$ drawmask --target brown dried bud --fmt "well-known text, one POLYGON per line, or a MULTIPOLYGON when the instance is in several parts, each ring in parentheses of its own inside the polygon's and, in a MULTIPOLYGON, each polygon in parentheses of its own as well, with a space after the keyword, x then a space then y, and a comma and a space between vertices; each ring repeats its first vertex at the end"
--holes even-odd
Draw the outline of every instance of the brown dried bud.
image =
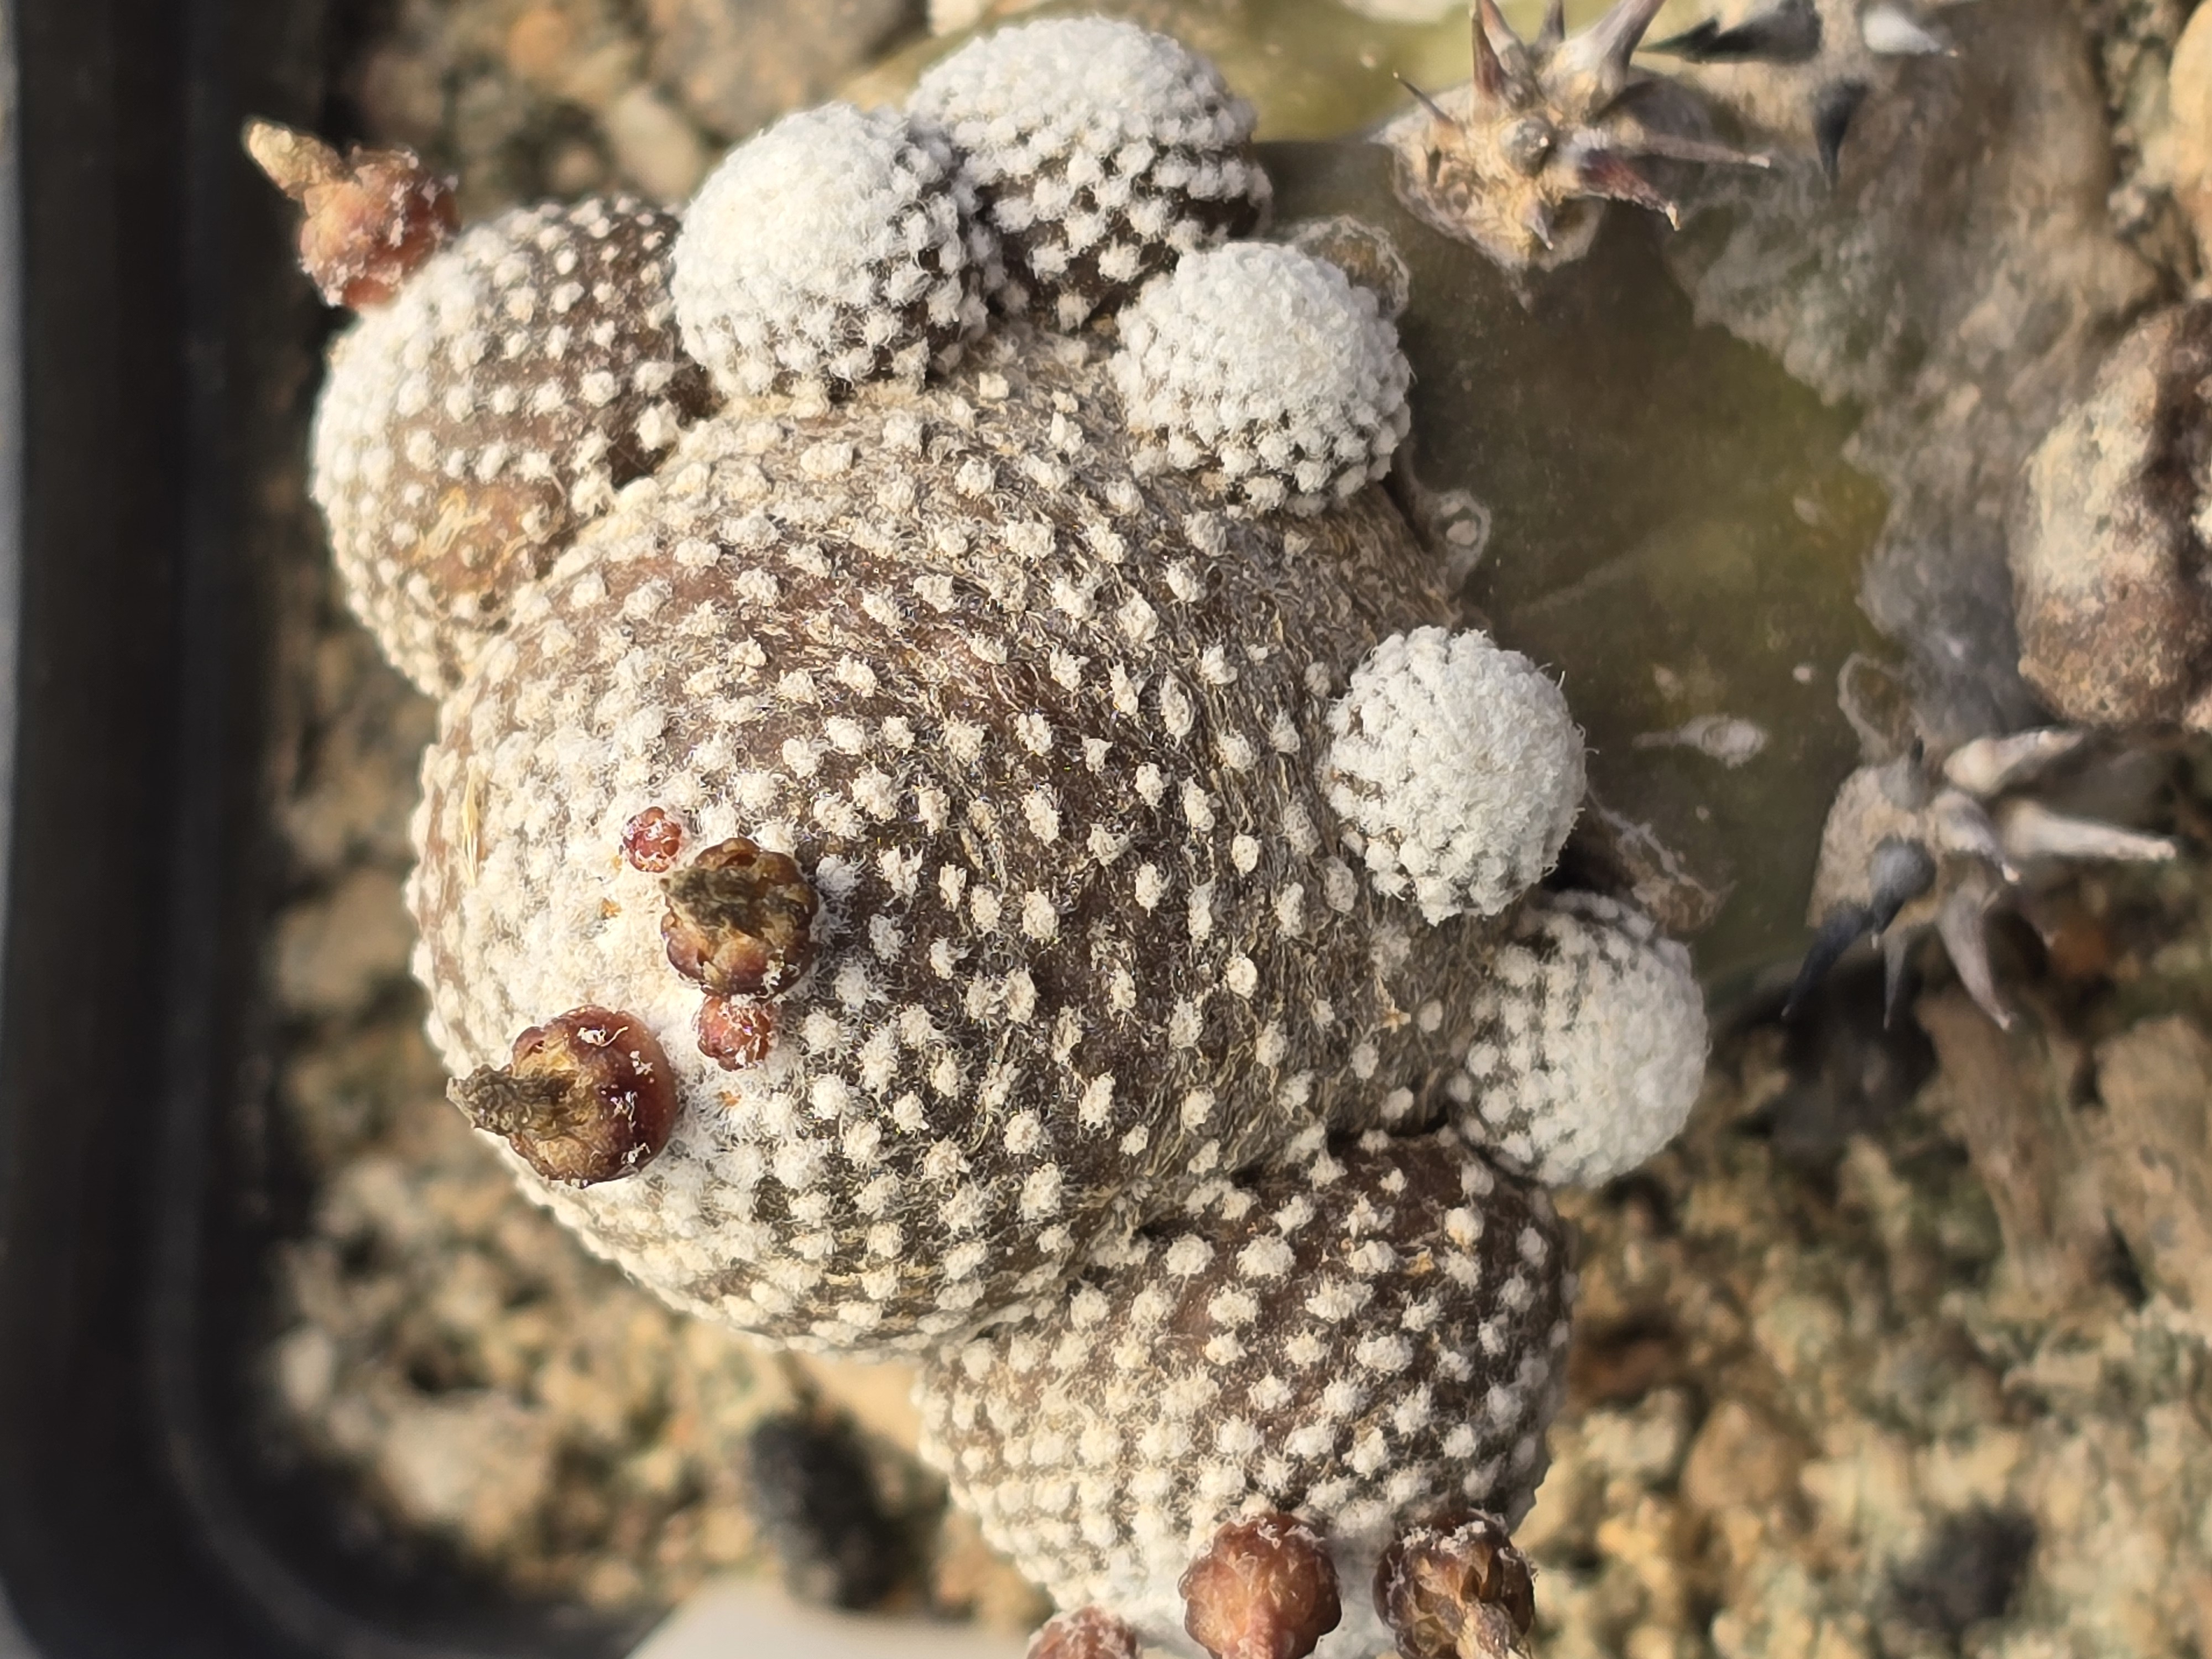
POLYGON ((660 874, 673 869, 685 836, 682 823, 665 809, 656 805, 645 808, 629 821, 620 836, 623 859, 635 869, 647 873, 660 874))
POLYGON ((669 902, 660 927, 669 960, 678 971, 716 995, 774 995, 802 977, 811 957, 811 927, 819 902, 817 895, 790 857, 762 849, 747 837, 737 836, 704 850, 691 865, 665 878, 662 884, 669 902))
POLYGON ((1140 1640, 1132 1626, 1097 1606, 1085 1606, 1054 1616, 1033 1634, 1024 1659, 1138 1659, 1140 1640))
POLYGON ((1496 1516, 1475 1512, 1433 1525, 1409 1528, 1387 1550, 1377 1566, 1374 1589, 1375 1607, 1394 1634, 1401 1659, 1502 1659, 1519 1652, 1534 1615, 1533 1578, 1527 1559, 1511 1546, 1506 1524, 1496 1516))
POLYGON ((1183 1575, 1178 1585, 1186 1604, 1185 1628, 1214 1659, 1304 1659, 1340 1621, 1341 1612, 1335 1570, 1323 1541, 1315 1530, 1296 1516, 1276 1513, 1224 1525, 1206 1551, 1183 1575))
POLYGON ((459 215, 452 180, 434 174, 410 150, 353 148, 344 158, 318 137, 267 120, 249 120, 244 133, 245 148, 272 181, 305 210, 299 242, 301 264, 328 302, 359 310, 387 303, 403 282, 459 230, 459 215))
POLYGON ((662 1049, 642 1023, 631 1015, 586 1006, 525 1030, 514 1042, 509 1067, 485 1067, 448 1085, 448 1095, 479 1129, 506 1137, 513 1149, 544 1178, 580 1188, 632 1174, 666 1148, 678 1109, 674 1079, 662 1049))
POLYGON ((742 1070, 762 1062, 772 1049, 778 1032, 778 1018, 775 1004, 749 998, 706 996, 695 1019, 695 1036, 701 1052, 728 1071, 742 1070))

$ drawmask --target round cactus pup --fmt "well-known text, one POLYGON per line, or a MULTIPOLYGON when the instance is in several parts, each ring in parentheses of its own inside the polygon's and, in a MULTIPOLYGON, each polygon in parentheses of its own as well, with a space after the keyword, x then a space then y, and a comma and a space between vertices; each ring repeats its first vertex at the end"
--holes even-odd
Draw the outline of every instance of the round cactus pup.
POLYGON ((1309 514, 1382 477, 1410 422, 1405 403, 1411 373, 1373 294, 1352 284, 1335 264, 1293 247, 1244 242, 1193 254, 1133 303, 1120 319, 1123 345, 1112 367, 1133 428, 1146 441, 1139 464, 1200 471, 1220 489, 1262 510, 1285 507, 1309 514))
POLYGON ((1705 1055, 1704 1004, 1686 948, 1662 935, 1648 916, 1618 901, 1588 892, 1539 892, 1516 912, 1489 975, 1476 991, 1476 1035, 1467 1052, 1464 1074, 1447 1085, 1462 1133, 1536 1179, 1553 1186, 1594 1186, 1625 1174, 1656 1154, 1681 1130, 1701 1087, 1705 1055))
POLYGON ((1496 915, 1551 869, 1579 811, 1585 782, 1583 744, 1559 687, 1518 653, 1501 650, 1479 632, 1425 627, 1384 641, 1361 662, 1330 714, 1331 739, 1322 769, 1331 805, 1362 840, 1370 874, 1385 891, 1409 896, 1431 923, 1464 913, 1496 915))
POLYGON ((925 73, 908 103, 911 112, 947 133, 1003 242, 1006 285, 1000 298, 1012 311, 1030 307, 1061 329, 1077 329, 1097 310, 1113 309, 1181 254, 1254 228, 1264 213, 1272 190, 1250 148, 1254 112, 1228 92, 1212 65, 1170 38, 1120 21, 1093 18, 1042 21, 1009 27, 967 45, 925 73))
POLYGON ((706 181, 688 210, 674 254, 673 297, 685 347, 732 398, 787 391, 815 398, 878 378, 916 384, 929 369, 948 368, 984 325, 984 293, 995 258, 995 239, 975 220, 975 198, 941 139, 891 112, 866 112, 836 103, 791 115, 731 152, 706 181))

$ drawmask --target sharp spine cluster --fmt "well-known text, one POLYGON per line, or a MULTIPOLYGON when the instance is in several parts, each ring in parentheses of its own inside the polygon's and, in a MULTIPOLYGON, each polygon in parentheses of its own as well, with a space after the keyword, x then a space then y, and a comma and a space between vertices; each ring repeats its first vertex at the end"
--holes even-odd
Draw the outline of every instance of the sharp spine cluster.
POLYGON ((2173 841, 2054 811, 2024 793, 2088 748, 2092 734, 2080 728, 2044 728, 1970 741, 1935 763, 1917 747, 1890 762, 1858 769, 1842 785, 1825 829, 1808 918, 1817 933, 1790 994, 1790 1012, 1855 944, 1871 936, 1881 945, 1892 1011, 1902 996, 1913 946, 1931 927, 1941 939, 1965 988, 1991 1020, 2008 1028, 2013 1017, 1997 989, 1984 929, 1985 918, 2030 865, 2054 859, 2163 862, 2179 853, 2173 841))
POLYGON ((1535 38, 1522 42, 1492 0, 1476 0, 1470 11, 1474 73, 1467 85, 1433 97, 1416 92, 1419 106, 1388 125, 1378 137, 1397 155, 1399 196, 1417 215, 1446 234, 1470 241, 1508 269, 1550 268, 1582 257, 1595 236, 1601 203, 1619 200, 1679 220, 1679 207, 1633 164, 1643 158, 1765 167, 1768 160, 1660 125, 1639 115, 1636 94, 1646 81, 1632 70, 1633 55, 1664 0, 1621 0, 1583 32, 1566 34, 1562 5, 1553 3, 1535 38))

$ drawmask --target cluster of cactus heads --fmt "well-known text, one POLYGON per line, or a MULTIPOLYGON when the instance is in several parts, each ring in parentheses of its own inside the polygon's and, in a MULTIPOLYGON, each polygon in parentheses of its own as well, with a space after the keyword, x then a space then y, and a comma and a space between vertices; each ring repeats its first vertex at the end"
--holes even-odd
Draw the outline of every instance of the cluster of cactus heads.
MULTIPOLYGON (((440 246, 428 237, 331 355, 313 478, 361 611, 392 655, 445 699, 415 823, 417 969, 459 1107, 507 1147, 524 1186, 587 1242, 675 1304, 788 1344, 921 1358, 927 1447, 993 1539, 1072 1610, 1040 1638, 1049 1653, 1129 1653, 1139 1637, 1235 1656, 1500 1651, 1529 1626, 1528 1574, 1506 1540, 1541 1476, 1575 1288, 1571 1246, 1542 1183, 1608 1180, 1671 1138, 1698 1092, 1706 1033, 1686 955, 1616 899, 1542 890, 1583 795, 1582 743, 1558 688, 1531 663, 1452 620, 1430 556, 1374 482, 1405 431, 1407 367, 1377 298, 1313 252, 1245 240, 1269 198, 1244 110, 1200 58, 1133 26, 1082 21, 1006 29, 939 64, 903 112, 807 111, 734 150, 683 222, 612 201, 514 211, 440 246)), ((1649 19, 1631 3, 1558 60, 1610 75, 1649 19)), ((336 240, 390 240, 349 204, 336 240)), ((411 178, 408 157, 352 161, 411 178)))

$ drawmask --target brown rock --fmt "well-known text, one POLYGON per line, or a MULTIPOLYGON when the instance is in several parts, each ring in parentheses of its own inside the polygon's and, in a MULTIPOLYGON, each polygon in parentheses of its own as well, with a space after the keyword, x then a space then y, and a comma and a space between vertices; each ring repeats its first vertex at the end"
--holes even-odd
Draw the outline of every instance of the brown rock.
POLYGON ((2212 592, 2203 579, 2205 471, 2212 436, 2204 388, 2212 376, 2212 304, 2166 310, 2139 326, 2106 360, 2090 393, 2057 423, 2033 457, 2010 543, 2022 675, 2068 720, 2106 726, 2176 722, 2205 726, 2212 675, 2212 592))
POLYGON ((2175 197, 2192 222, 2205 263, 2212 265, 2212 9, 2199 8, 2177 44, 2169 72, 2168 100, 2173 124, 2168 140, 2175 197))
POLYGON ((727 140, 740 137, 788 110, 815 100, 874 56, 890 35, 913 22, 918 8, 907 0, 649 0, 646 10, 653 37, 653 73, 706 128, 727 140))
POLYGON ((2100 1148, 2108 1202, 2115 1222, 2146 1281, 2198 1313, 2212 1313, 2212 1039, 2188 1018, 2174 1016, 2143 1023, 2099 1046, 2096 1085, 2109 1116, 2100 1148))
POLYGON ((1715 1516, 1741 1507, 1759 1508, 1778 1502, 1795 1492, 1807 1449, 1784 1430, 1739 1400, 1723 1400, 1708 1416, 1692 1443, 1680 1476, 1681 1496, 1691 1507, 1715 1516))

